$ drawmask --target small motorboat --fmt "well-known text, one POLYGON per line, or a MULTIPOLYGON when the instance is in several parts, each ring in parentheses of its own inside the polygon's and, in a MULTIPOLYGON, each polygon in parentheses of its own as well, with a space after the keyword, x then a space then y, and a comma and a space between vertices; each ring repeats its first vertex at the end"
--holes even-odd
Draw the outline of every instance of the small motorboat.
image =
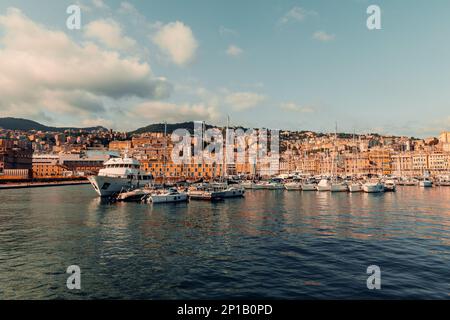
POLYGON ((330 191, 333 192, 344 192, 348 191, 348 187, 346 183, 342 182, 334 182, 336 183, 331 183, 331 187, 330 191))
POLYGON ((353 183, 349 183, 348 186, 349 192, 354 193, 358 192, 362 192, 363 190, 363 185, 361 183, 357 182, 351 182, 353 183))
POLYGON ((384 183, 384 187, 386 192, 395 192, 396 190, 396 185, 395 181, 390 179, 391 180, 386 180, 384 183))
POLYGON ((425 188, 433 187, 433 183, 429 178, 425 178, 419 182, 419 186, 425 188))
POLYGON ((322 179, 317 186, 317 191, 331 191, 331 182, 327 179, 322 179))
POLYGON ((289 182, 284 184, 285 189, 289 191, 298 191, 302 190, 302 186, 300 182, 289 182))
POLYGON ((381 182, 377 181, 368 181, 370 182, 366 182, 363 186, 363 191, 367 193, 381 193, 385 191, 384 185, 381 182))
POLYGON ((302 191, 317 191, 317 185, 315 181, 316 180, 311 179, 310 180, 306 180, 302 185, 302 191))
POLYGON ((138 189, 137 189, 122 191, 117 195, 116 200, 119 201, 125 201, 123 202, 130 201, 138 201, 146 197, 151 191, 147 189, 140 188, 138 189))
POLYGON ((242 187, 245 189, 253 189, 253 188, 255 184, 254 185, 253 181, 243 181, 245 182, 241 182, 240 185, 242 187))
POLYGON ((166 203, 187 202, 188 200, 188 194, 185 192, 181 192, 179 191, 175 188, 169 188, 171 189, 158 191, 152 193, 148 196, 147 201, 149 203, 166 203))

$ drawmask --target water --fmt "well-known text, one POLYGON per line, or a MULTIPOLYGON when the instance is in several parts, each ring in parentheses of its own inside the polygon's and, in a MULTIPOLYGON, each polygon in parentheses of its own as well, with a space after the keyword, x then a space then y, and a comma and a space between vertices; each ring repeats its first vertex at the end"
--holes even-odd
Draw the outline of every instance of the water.
POLYGON ((0 298, 7 299, 178 299, 261 298, 301 299, 306 298, 367 299, 376 298, 399 299, 403 298, 446 299, 450 298, 450 188, 421 189, 417 187, 402 187, 397 193, 375 194, 362 194, 271 191, 248 191, 245 199, 231 199, 220 203, 196 202, 181 204, 148 205, 133 203, 102 204, 89 186, 59 187, 0 191, 0 298), (70 265, 79 265, 82 273, 82 291, 69 291, 66 287, 66 268, 70 265), (370 264, 381 267, 381 290, 368 290, 366 269, 370 264))

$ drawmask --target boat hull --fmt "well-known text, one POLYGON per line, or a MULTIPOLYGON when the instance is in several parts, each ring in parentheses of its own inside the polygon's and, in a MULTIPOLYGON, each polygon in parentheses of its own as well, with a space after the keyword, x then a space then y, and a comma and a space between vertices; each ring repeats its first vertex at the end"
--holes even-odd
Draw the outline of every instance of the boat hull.
POLYGON ((132 201, 137 201, 145 199, 149 193, 149 192, 142 190, 135 190, 126 192, 119 193, 119 194, 117 197, 117 201, 125 201, 123 202, 132 201))
POLYGON ((200 200, 215 201, 222 200, 223 198, 220 194, 220 192, 199 191, 198 191, 191 191, 188 193, 189 199, 196 200, 200 200))
POLYGON ((115 177, 103 176, 91 176, 87 178, 99 196, 104 197, 109 197, 119 193, 120 192, 127 189, 133 189, 145 186, 148 181, 131 179, 115 177))
POLYGON ((295 183, 291 183, 293 184, 285 184, 285 189, 289 191, 300 191, 302 188, 301 184, 295 183))
POLYGON ((380 184, 366 184, 362 186, 364 187, 363 188, 364 192, 369 193, 379 193, 384 192, 384 186, 380 184))
POLYGON ((331 186, 331 190, 329 191, 334 192, 347 192, 348 190, 348 189, 347 185, 343 184, 332 184, 331 186))
POLYGON ((351 184, 353 185, 349 185, 349 192, 354 193, 358 192, 362 192, 363 190, 363 186, 360 184, 351 184))
POLYGON ((302 190, 305 191, 317 191, 317 186, 314 184, 303 184, 302 186, 302 190))
POLYGON ((331 191, 331 186, 329 185, 318 185, 317 187, 317 191, 321 192, 330 191, 331 191))
POLYGON ((396 190, 396 186, 394 185, 385 185, 385 192, 395 192, 396 190))
POLYGON ((165 194, 159 195, 151 195, 148 200, 149 202, 154 203, 168 203, 187 202, 188 200, 188 195, 185 193, 178 193, 180 194, 168 195, 163 195, 165 194))
POLYGON ((244 189, 234 189, 230 190, 227 190, 216 192, 220 198, 231 198, 244 197, 245 192, 244 189))
POLYGON ((433 187, 433 183, 430 181, 421 181, 419 184, 420 187, 425 188, 429 188, 433 187))

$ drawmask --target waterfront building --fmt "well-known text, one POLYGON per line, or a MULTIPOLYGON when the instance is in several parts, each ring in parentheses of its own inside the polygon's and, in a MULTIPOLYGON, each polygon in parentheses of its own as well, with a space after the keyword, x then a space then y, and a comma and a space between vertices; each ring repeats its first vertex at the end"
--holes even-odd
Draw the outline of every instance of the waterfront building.
POLYGON ((31 176, 32 168, 32 156, 33 152, 31 144, 28 140, 22 140, 0 139, 0 179, 8 180, 11 179, 27 179, 31 176))
POLYGON ((51 154, 33 154, 32 165, 33 179, 61 178, 68 175, 67 174, 70 170, 69 168, 61 164, 60 163, 60 156, 51 154))

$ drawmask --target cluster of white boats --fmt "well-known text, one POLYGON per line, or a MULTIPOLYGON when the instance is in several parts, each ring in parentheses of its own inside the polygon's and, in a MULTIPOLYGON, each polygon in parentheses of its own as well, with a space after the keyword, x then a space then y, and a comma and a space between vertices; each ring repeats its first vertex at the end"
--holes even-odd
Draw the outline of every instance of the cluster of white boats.
MULTIPOLYGON (((335 179, 327 177, 318 180, 313 178, 303 180, 292 180, 285 182, 280 179, 273 179, 270 181, 263 181, 261 182, 247 181, 240 184, 246 189, 278 189, 295 190, 308 191, 331 192, 362 192, 371 193, 392 192, 396 191, 397 185, 411 185, 409 184, 405 184, 395 179, 381 179, 375 178, 364 180, 349 180, 335 179)), ((433 183, 429 178, 425 178, 416 184, 422 187, 432 187, 433 183)))
POLYGON ((396 190, 397 185, 418 185, 425 188, 433 187, 433 182, 428 176, 418 180, 411 180, 388 178, 358 180, 350 179, 346 180, 338 177, 303 177, 273 178, 267 181, 255 180, 236 180, 216 182, 190 184, 186 183, 171 187, 157 186, 153 184, 153 176, 140 169, 140 163, 136 159, 125 157, 123 158, 113 158, 107 161, 97 176, 90 176, 88 179, 99 196, 112 198, 119 201, 137 200, 152 203, 181 202, 191 200, 218 200, 244 196, 246 190, 256 190, 260 189, 275 190, 284 189, 288 190, 330 192, 355 192, 378 193, 396 190))
POLYGON ((187 186, 186 185, 175 187, 164 188, 164 186, 157 186, 153 184, 153 176, 140 169, 140 163, 135 159, 127 157, 121 158, 113 158, 107 161, 97 176, 90 176, 88 178, 94 189, 100 197, 106 197, 120 201, 135 201, 137 200, 152 203, 184 202, 189 199, 198 200, 218 200, 228 198, 244 196, 245 189, 237 184, 229 184, 224 182, 204 183, 187 186))

